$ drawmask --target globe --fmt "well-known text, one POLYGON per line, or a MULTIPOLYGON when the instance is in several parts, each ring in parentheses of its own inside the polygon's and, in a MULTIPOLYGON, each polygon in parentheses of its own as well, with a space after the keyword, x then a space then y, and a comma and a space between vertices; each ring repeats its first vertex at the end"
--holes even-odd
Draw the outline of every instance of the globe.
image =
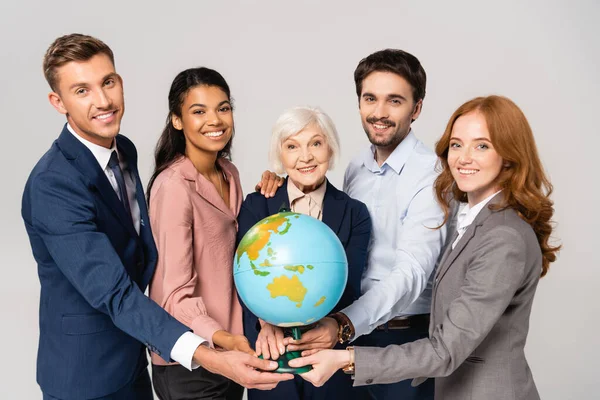
POLYGON ((348 272, 345 250, 335 233, 324 223, 310 216, 289 212, 281 212, 257 222, 243 237, 236 251, 233 270, 235 284, 241 299, 251 312, 268 323, 282 327, 297 327, 314 323, 328 314, 339 301, 346 285, 348 272))

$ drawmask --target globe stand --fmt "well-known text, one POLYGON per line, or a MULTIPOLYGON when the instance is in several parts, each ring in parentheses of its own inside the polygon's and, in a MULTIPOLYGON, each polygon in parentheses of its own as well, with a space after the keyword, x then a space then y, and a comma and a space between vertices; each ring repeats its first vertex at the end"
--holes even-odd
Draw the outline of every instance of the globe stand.
MULTIPOLYGON (((273 372, 280 373, 284 373, 301 374, 309 371, 313 369, 310 365, 296 368, 289 366, 288 362, 293 359, 302 357, 300 351, 287 351, 276 360, 272 360, 278 362, 278 368, 273 372)), ((291 330, 293 339, 298 340, 301 338, 301 331, 299 327, 292 327, 291 330)), ((263 359, 262 355, 258 357, 263 359)))

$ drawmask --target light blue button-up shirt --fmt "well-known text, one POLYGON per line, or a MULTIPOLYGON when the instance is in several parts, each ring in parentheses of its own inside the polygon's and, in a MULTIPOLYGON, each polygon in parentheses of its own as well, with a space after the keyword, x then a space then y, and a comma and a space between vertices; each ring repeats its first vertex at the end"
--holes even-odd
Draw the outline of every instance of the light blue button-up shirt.
POLYGON ((443 221, 445 215, 436 200, 433 185, 437 175, 435 168, 437 160, 435 153, 418 140, 411 131, 380 167, 374 157, 375 148, 371 146, 352 160, 346 171, 344 179, 344 190, 348 195, 365 203, 369 210, 373 226, 371 240, 369 245, 368 264, 361 282, 362 296, 343 311, 351 320, 355 328, 355 338, 369 333, 378 326, 397 316, 430 313, 431 301, 431 278, 446 238, 447 226, 435 230, 443 221))

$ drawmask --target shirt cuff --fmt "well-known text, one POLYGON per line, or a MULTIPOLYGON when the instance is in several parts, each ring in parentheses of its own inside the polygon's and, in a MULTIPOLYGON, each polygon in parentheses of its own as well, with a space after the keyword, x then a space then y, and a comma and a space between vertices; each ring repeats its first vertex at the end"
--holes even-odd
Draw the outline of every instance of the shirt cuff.
POLYGON ((368 319, 368 315, 361 309, 360 305, 355 302, 349 306, 341 310, 350 320, 352 322, 354 329, 354 336, 350 339, 351 343, 359 337, 371 332, 367 323, 366 322, 368 319))
POLYGON ((191 332, 185 332, 176 342, 171 351, 170 357, 187 369, 191 371, 199 367, 199 365, 193 360, 193 356, 199 345, 208 345, 208 341, 201 337, 191 332))

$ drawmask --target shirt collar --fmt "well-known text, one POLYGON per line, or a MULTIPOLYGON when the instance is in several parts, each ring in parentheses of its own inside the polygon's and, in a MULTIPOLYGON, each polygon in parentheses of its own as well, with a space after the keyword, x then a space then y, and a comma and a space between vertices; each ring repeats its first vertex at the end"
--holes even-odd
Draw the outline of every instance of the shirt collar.
POLYGON ((460 210, 457 217, 457 229, 464 229, 468 227, 475 219, 479 213, 500 191, 498 191, 491 195, 471 208, 466 202, 460 210))
POLYGON ((366 157, 363 161, 364 166, 372 172, 378 172, 383 171, 387 165, 398 174, 400 173, 412 153, 418 142, 418 141, 411 128, 408 134, 398 145, 380 167, 375 159, 375 146, 371 144, 370 151, 366 153, 366 157))
POLYGON ((293 182, 289 177, 287 187, 289 202, 290 206, 294 201, 308 195, 316 204, 320 208, 322 209, 322 205, 323 203, 327 185, 327 179, 316 189, 314 191, 307 193, 302 192, 293 182))
POLYGON ((100 167, 104 170, 108 167, 109 160, 111 155, 113 151, 117 151, 117 156, 119 156, 116 145, 116 140, 113 140, 113 143, 110 149, 100 146, 89 141, 85 139, 76 133, 71 126, 67 122, 67 129, 83 144, 89 149, 99 163, 100 167))

